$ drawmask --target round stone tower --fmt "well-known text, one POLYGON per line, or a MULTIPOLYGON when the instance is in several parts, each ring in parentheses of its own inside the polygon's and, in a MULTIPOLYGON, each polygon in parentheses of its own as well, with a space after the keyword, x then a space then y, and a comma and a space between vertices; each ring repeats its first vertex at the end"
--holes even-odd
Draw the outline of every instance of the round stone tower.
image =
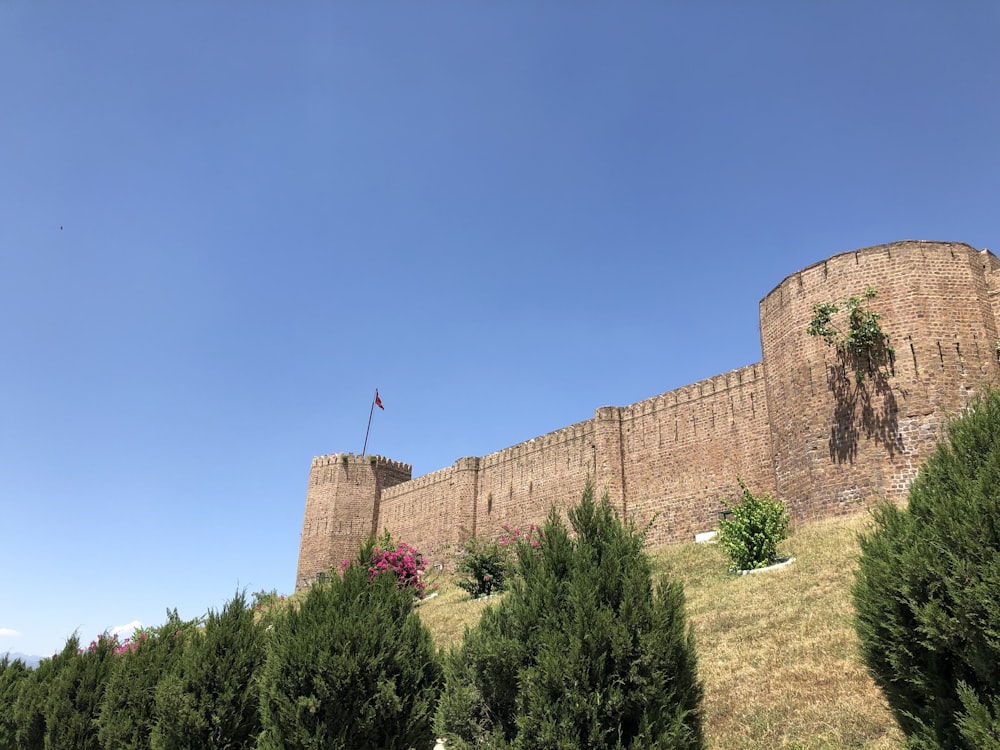
POLYGON ((995 312, 997 257, 962 243, 903 241, 836 255, 787 277, 760 303, 761 337, 777 491, 797 519, 846 513, 880 495, 899 499, 940 436, 944 419, 960 410, 979 386, 1000 380, 995 312), (869 288, 878 294, 862 304, 881 316, 879 322, 895 352, 886 378, 868 373, 861 380, 822 338, 806 333, 816 304, 839 303, 851 297, 863 297, 869 288))

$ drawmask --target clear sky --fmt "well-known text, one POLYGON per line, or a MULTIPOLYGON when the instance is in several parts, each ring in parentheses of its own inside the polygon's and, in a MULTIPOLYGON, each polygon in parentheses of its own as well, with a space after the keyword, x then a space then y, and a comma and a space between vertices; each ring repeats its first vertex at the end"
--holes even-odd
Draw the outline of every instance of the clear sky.
POLYGON ((125 623, 161 624, 168 606, 191 618, 223 605, 238 589, 292 591, 309 467, 313 455, 361 450, 373 392, 378 387, 386 409, 374 415, 368 451, 409 462, 416 476, 590 418, 598 406, 628 404, 759 360, 758 302, 787 275, 835 253, 901 239, 953 240, 1000 249, 1000 5, 993 0, 846 2, 239 2, 0 2, 0 650, 49 655, 76 629, 84 639, 125 623))

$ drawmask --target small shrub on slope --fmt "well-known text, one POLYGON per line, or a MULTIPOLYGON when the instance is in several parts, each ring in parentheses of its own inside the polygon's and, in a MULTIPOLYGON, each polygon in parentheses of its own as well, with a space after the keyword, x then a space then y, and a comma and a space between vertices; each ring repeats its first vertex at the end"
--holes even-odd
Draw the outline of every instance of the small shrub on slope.
POLYGON ((768 566, 775 558, 777 546, 786 536, 789 518, 783 504, 769 495, 754 495, 742 480, 738 479, 742 494, 741 502, 726 505, 732 517, 721 521, 719 540, 736 570, 750 570, 768 566))
POLYGON ((504 590, 511 566, 508 551, 500 547, 496 540, 488 540, 476 538, 470 538, 463 543, 459 554, 455 572, 463 578, 455 583, 473 598, 478 598, 498 593, 504 590))
POLYGON ((446 660, 447 685, 439 706, 436 726, 452 747, 543 748, 700 748, 703 744, 700 709, 703 689, 697 679, 693 637, 685 622, 683 591, 678 583, 663 581, 654 589, 649 558, 644 552, 644 534, 618 518, 606 497, 596 504, 588 485, 579 506, 568 512, 575 539, 554 509, 540 532, 538 548, 520 544, 517 559, 522 573, 496 607, 487 607, 478 626, 468 632, 460 649, 451 651, 446 660))
POLYGON ((533 525, 524 530, 517 528, 511 528, 505 524, 499 538, 487 540, 470 537, 463 545, 458 555, 456 571, 464 579, 457 581, 457 585, 476 599, 506 590, 510 578, 517 573, 517 550, 520 545, 527 545, 536 549, 539 545, 533 525))
POLYGON ((886 503, 875 509, 873 530, 859 538, 862 552, 852 594, 857 613, 856 624, 864 659, 912 748, 1000 748, 1000 494, 1000 395, 991 391, 974 402, 966 412, 949 426, 947 441, 940 444, 912 484, 906 509, 886 503))

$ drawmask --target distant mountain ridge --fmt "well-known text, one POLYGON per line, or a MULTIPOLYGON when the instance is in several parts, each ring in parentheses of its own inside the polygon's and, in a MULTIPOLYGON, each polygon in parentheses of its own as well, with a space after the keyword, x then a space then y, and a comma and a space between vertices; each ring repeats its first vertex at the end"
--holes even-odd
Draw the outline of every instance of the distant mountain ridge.
POLYGON ((46 657, 25 654, 17 652, 8 651, 6 654, 10 661, 20 660, 27 666, 32 668, 37 667, 41 660, 46 657))

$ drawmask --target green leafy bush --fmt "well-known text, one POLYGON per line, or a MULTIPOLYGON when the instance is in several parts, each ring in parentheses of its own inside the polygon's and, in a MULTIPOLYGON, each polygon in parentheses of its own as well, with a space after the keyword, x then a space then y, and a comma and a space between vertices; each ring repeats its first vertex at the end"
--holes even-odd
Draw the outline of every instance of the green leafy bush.
POLYGON ((862 384, 869 373, 884 380, 893 374, 895 354, 888 335, 881 329, 880 315, 868 309, 865 305, 877 296, 877 291, 869 287, 862 296, 854 296, 836 303, 824 303, 813 305, 814 316, 807 328, 808 335, 822 337, 826 343, 837 351, 844 365, 854 370, 857 383, 862 384), (842 306, 847 316, 845 333, 833 323, 833 316, 841 311, 842 306))
POLYGON ((439 704, 435 727, 455 748, 698 748, 703 746, 700 708, 703 690, 697 679, 694 640, 685 620, 683 590, 679 583, 662 581, 654 589, 650 561, 644 550, 645 534, 618 518, 606 496, 597 504, 588 485, 578 506, 568 512, 573 535, 554 509, 537 538, 539 546, 517 545, 519 575, 498 605, 486 609, 478 626, 467 632, 461 647, 446 656, 446 688, 439 704))
POLYGON ((523 530, 518 527, 512 528, 504 523, 501 534, 497 539, 486 540, 474 538, 467 539, 460 550, 455 572, 465 578, 456 582, 458 586, 469 593, 473 598, 477 598, 499 593, 505 590, 511 577, 518 572, 517 548, 523 544, 535 550, 539 545, 534 524, 523 530))
POLYGON ((462 546, 456 567, 456 573, 464 577, 455 583, 474 598, 492 595, 503 591, 512 567, 509 550, 501 547, 496 540, 488 540, 469 538, 462 546))
POLYGON ((732 517, 720 521, 719 540, 736 570, 750 570, 768 566, 775 558, 778 544, 786 537, 789 517, 782 503, 767 494, 753 495, 742 479, 738 479, 742 494, 741 500, 733 505, 723 501, 732 517))
POLYGON ((906 509, 885 502, 874 510, 874 528, 860 538, 861 556, 852 594, 864 660, 913 748, 1000 748, 1000 577, 1000 394, 988 391, 948 426, 947 440, 940 443, 911 486, 906 509))
MULTIPOLYGON (((264 728, 258 748, 430 748, 433 743, 431 723, 442 676, 429 631, 419 620, 413 608, 414 598, 411 589, 399 586, 396 572, 390 568, 371 577, 367 565, 348 565, 342 575, 312 586, 299 607, 281 611, 271 620, 267 658, 260 682, 260 699, 264 728)), ((371 543, 358 559, 371 560, 371 543)))

